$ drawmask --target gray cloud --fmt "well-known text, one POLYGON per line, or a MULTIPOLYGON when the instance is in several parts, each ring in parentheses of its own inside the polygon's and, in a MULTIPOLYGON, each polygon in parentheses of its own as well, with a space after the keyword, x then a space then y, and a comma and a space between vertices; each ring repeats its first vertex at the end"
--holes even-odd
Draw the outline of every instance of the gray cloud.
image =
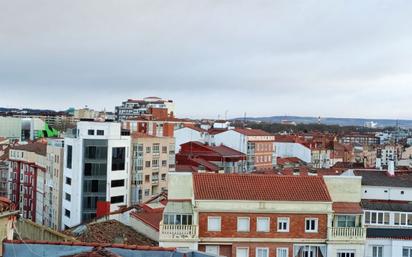
POLYGON ((26 106, 63 109, 70 106, 78 107, 86 104, 92 107, 111 109, 124 99, 156 95, 175 99, 178 114, 195 117, 202 116, 216 117, 228 110, 229 116, 242 116, 245 111, 251 115, 312 115, 331 116, 412 118, 408 110, 412 88, 412 15, 412 2, 406 0, 382 1, 371 0, 359 1, 317 1, 313 0, 281 1, 224 1, 96 0, 58 1, 0 0, 0 93, 9 97, 2 97, 0 106, 26 106))

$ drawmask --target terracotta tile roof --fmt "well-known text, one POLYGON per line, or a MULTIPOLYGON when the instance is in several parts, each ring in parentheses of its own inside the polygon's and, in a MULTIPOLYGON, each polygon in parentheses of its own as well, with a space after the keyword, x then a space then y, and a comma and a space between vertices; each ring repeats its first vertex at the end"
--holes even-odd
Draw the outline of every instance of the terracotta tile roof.
POLYGON ((322 178, 316 176, 312 177, 300 176, 259 175, 251 174, 224 174, 202 173, 193 174, 195 199, 200 200, 241 200, 264 201, 311 201, 330 202, 331 199, 326 186, 322 178))
POLYGON ((360 214, 362 213, 362 209, 360 205, 360 203, 342 202, 334 202, 332 205, 333 210, 335 213, 346 214, 360 214))
POLYGON ((243 134, 247 136, 273 136, 273 135, 265 131, 258 129, 252 129, 240 128, 236 128, 233 130, 239 133, 243 134))
POLYGON ((35 143, 30 143, 23 145, 13 146, 12 149, 16 150, 20 150, 37 153, 37 154, 41 155, 46 156, 47 147, 47 143, 41 142, 33 142, 35 143))
POLYGON ((76 236, 72 229, 64 231, 64 233, 74 237, 78 240, 82 242, 98 243, 103 244, 111 244, 122 239, 124 244, 133 245, 156 246, 158 243, 137 232, 130 227, 123 224, 115 220, 111 220, 102 222, 92 223, 84 225, 86 228, 82 234, 76 236))
POLYGON ((164 208, 159 210, 151 211, 144 210, 141 212, 132 212, 130 213, 131 217, 141 220, 141 221, 155 229, 155 230, 159 231, 159 225, 162 218, 164 208))

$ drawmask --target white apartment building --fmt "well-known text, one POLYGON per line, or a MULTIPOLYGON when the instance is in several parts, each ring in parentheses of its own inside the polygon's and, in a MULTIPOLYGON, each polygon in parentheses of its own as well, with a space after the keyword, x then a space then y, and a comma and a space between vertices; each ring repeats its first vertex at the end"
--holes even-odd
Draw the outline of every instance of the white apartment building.
POLYGON ((130 204, 130 165, 129 161, 131 140, 129 135, 123 135, 121 129, 121 124, 114 122, 99 122, 79 121, 72 134, 66 135, 64 142, 64 165, 62 203, 62 228, 72 227, 95 217, 99 214, 104 214, 110 211, 116 210, 120 206, 130 204))
POLYGON ((393 170, 349 170, 342 175, 351 175, 362 176, 362 207, 364 211, 364 223, 367 228, 367 238, 365 246, 365 257, 384 257, 388 256, 399 257, 412 257, 412 204, 410 204, 412 200, 412 172, 396 172, 393 170))

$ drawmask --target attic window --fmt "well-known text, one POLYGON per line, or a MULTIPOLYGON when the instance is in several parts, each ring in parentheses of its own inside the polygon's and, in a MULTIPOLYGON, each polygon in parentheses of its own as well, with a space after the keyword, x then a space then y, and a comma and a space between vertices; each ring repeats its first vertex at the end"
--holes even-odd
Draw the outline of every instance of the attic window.
POLYGON ((402 196, 404 193, 404 191, 401 191, 402 196))
POLYGON ((367 193, 367 190, 365 190, 364 193, 367 193))
POLYGON ((387 191, 389 190, 384 190, 385 193, 389 192, 387 191))

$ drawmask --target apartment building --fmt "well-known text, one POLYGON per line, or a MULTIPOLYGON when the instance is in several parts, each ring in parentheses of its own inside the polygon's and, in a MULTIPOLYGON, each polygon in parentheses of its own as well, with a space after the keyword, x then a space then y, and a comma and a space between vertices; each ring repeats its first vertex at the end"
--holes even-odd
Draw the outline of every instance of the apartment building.
POLYGON ((131 202, 134 204, 144 202, 150 199, 155 195, 159 194, 167 189, 167 180, 169 172, 175 171, 175 146, 173 137, 156 137, 141 133, 132 133, 132 146, 131 193, 131 202))
POLYGON ((14 146, 10 149, 9 156, 9 188, 8 192, 9 198, 18 208, 23 218, 31 220, 36 223, 43 224, 44 212, 44 199, 46 179, 47 147, 46 142, 36 142, 23 145, 14 146))
POLYGON ((412 256, 412 172, 408 171, 380 170, 371 170, 352 170, 346 171, 343 175, 354 176, 362 176, 362 205, 364 212, 364 223, 367 228, 367 238, 365 248, 365 257, 380 257, 391 256, 408 257, 412 256))
POLYGON ((8 182, 9 158, 10 142, 7 138, 0 137, 0 197, 8 197, 8 182))
POLYGON ((402 146, 398 144, 388 144, 386 145, 380 146, 380 147, 376 149, 377 153, 377 158, 380 158, 381 164, 383 166, 388 166, 390 161, 394 161, 395 165, 397 165, 399 159, 400 161, 402 154, 402 146))
POLYGON ((172 246, 203 251, 213 254, 230 257, 324 257, 328 256, 345 257, 358 257, 363 256, 366 233, 362 221, 362 211, 360 207, 361 177, 321 176, 297 176, 242 174, 184 173, 173 173, 169 178, 168 202, 163 213, 163 219, 160 224, 160 246, 172 246))
POLYGON ((275 145, 274 147, 275 136, 262 130, 256 129, 235 128, 218 133, 213 135, 213 142, 209 142, 209 144, 220 145, 222 144, 246 154, 247 160, 246 170, 250 172, 255 171, 269 170, 273 169, 276 161, 275 154, 275 145))
POLYGON ((63 171, 64 149, 64 139, 60 138, 48 138, 47 141, 47 146, 46 179, 44 199, 44 225, 45 225, 55 230, 62 230, 61 223, 62 198, 63 180, 63 171))
POLYGON ((122 131, 120 123, 114 122, 102 122, 80 121, 75 129, 71 133, 67 133, 64 139, 64 162, 63 181, 62 204, 62 228, 72 227, 89 220, 97 216, 116 210, 121 206, 130 204, 131 200, 130 195, 130 152, 131 141, 129 133, 122 131))
POLYGON ((121 106, 116 106, 115 109, 116 120, 121 121, 130 119, 134 119, 144 115, 151 114, 154 109, 161 111, 162 109, 165 110, 167 115, 173 114, 175 107, 173 100, 163 99, 156 97, 148 97, 141 99, 129 99, 123 102, 121 106))
POLYGON ((203 143, 196 141, 192 141, 181 145, 181 148, 179 152, 176 156, 176 161, 177 165, 181 166, 185 166, 189 165, 199 172, 206 171, 210 167, 217 167, 209 171, 213 171, 221 173, 241 173, 246 172, 246 155, 243 153, 231 148, 224 145, 213 146, 203 143))
POLYGON ((312 161, 311 149, 306 145, 306 141, 302 138, 298 136, 292 135, 275 135, 275 141, 276 157, 284 158, 295 157, 307 163, 311 163, 312 161))
POLYGON ((343 144, 362 145, 379 145, 380 143, 380 138, 378 137, 373 134, 369 134, 351 133, 346 133, 348 134, 339 135, 339 142, 343 144))

